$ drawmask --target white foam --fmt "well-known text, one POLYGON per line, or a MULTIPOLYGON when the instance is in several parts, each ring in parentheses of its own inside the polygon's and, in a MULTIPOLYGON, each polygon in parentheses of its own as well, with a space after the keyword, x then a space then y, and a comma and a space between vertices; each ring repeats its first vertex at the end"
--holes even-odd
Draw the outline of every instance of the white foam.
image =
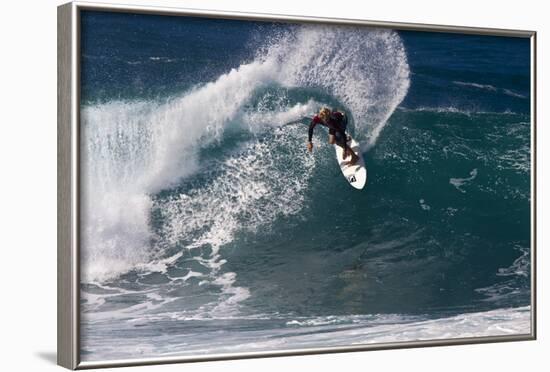
POLYGON ((474 169, 470 172, 470 177, 464 178, 450 178, 449 183, 454 186, 457 190, 463 193, 467 193, 466 192, 462 187, 472 181, 477 177, 478 173, 477 169, 478 168, 474 169))
POLYGON ((516 244, 513 248, 522 254, 508 267, 498 269, 497 276, 509 278, 503 282, 499 282, 490 286, 476 289, 476 292, 480 293, 486 296, 485 301, 492 302, 504 300, 507 300, 511 297, 524 296, 529 289, 530 285, 527 281, 530 274, 530 248, 516 244), (518 279, 523 280, 527 288, 521 288, 518 284, 518 279))
POLYGON ((487 84, 482 84, 470 82, 454 81, 453 82, 454 84, 462 86, 467 86, 476 88, 484 90, 493 91, 497 91, 497 88, 491 85, 487 84))
POLYGON ((422 112, 447 113, 454 113, 464 115, 470 117, 473 115, 516 115, 518 114, 508 109, 504 111, 500 112, 483 111, 458 108, 453 106, 435 107, 419 106, 421 107, 411 108, 399 107, 398 110, 406 112, 422 112))
POLYGON ((225 263, 220 254, 220 248, 233 240, 235 233, 244 230, 256 231, 260 227, 267 228, 277 217, 292 215, 301 210, 306 191, 314 166, 314 157, 303 157, 303 148, 294 145, 303 134, 301 128, 294 127, 287 130, 282 134, 263 142, 252 141, 245 146, 243 151, 223 161, 218 167, 221 172, 207 185, 170 198, 158 207, 166 223, 162 232, 162 238, 166 245, 173 246, 185 237, 195 236, 193 243, 187 245, 187 250, 208 246, 212 251, 207 257, 197 257, 198 261, 211 270, 211 283, 221 286, 225 297, 224 304, 215 309, 227 309, 238 300, 246 299, 249 295, 246 289, 232 286, 235 281, 234 273, 217 274, 225 263))
POLYGON ((524 99, 528 98, 526 96, 508 89, 503 89, 504 94, 509 95, 509 96, 519 98, 524 99))
POLYGON ((426 203, 424 199, 420 199, 419 202, 420 205, 423 210, 428 211, 432 208, 426 203))
POLYGON ((152 56, 148 58, 150 59, 148 60, 155 62, 159 62, 170 63, 178 61, 178 59, 171 58, 167 57, 152 56))
MULTIPOLYGON (((240 327, 235 331, 229 329, 222 333, 217 332, 216 323, 208 328, 209 319, 192 317, 188 318, 175 314, 172 320, 197 320, 206 322, 201 325, 201 335, 178 334, 149 336, 145 342, 143 337, 127 337, 119 343, 111 337, 103 341, 99 338, 95 339, 85 339, 82 344, 84 349, 93 352, 83 356, 91 355, 99 360, 125 358, 136 353, 136 348, 146 350, 149 356, 219 354, 237 352, 264 351, 276 351, 311 348, 403 342, 430 340, 443 340, 476 337, 519 335, 528 335, 531 330, 531 315, 529 307, 495 309, 486 312, 468 313, 434 319, 418 316, 410 316, 395 314, 340 316, 331 316, 312 318, 300 318, 286 321, 286 327, 281 327, 278 322, 273 322, 273 317, 265 317, 266 323, 261 322, 262 317, 223 318, 229 321, 234 320, 239 324, 248 319, 257 321, 256 327, 240 327)), ((151 316, 138 321, 144 325, 167 318, 171 314, 164 314, 155 317, 151 316)), ((103 326, 106 332, 111 331, 112 324, 107 323, 103 325, 96 323, 95 327, 103 326)), ((124 329, 133 324, 117 323, 116 327, 124 329)))
POLYGON ((531 171, 531 149, 529 144, 525 144, 527 145, 522 145, 515 148, 505 150, 503 154, 498 156, 499 161, 497 165, 497 169, 511 169, 523 173, 527 173, 531 171))
POLYGON ((517 245, 513 248, 520 251, 522 255, 515 260, 510 267, 504 268, 499 269, 497 276, 517 276, 528 277, 530 272, 530 248, 517 245))
POLYGON ((462 110, 457 108, 453 106, 443 107, 426 107, 422 106, 417 108, 411 110, 411 109, 402 108, 403 111, 408 111, 427 112, 448 113, 460 113, 465 115, 469 115, 473 112, 466 110, 462 110))
POLYGON ((457 85, 471 87, 492 92, 500 92, 506 95, 517 98, 526 99, 527 97, 526 96, 509 89, 503 88, 498 88, 493 86, 489 84, 482 84, 470 82, 454 81, 452 82, 457 85))

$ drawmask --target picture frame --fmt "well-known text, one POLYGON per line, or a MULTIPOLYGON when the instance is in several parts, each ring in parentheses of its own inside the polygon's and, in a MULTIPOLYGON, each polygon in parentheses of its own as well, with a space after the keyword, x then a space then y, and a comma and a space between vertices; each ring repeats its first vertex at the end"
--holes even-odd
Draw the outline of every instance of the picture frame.
MULTIPOLYGON (((175 8, 117 5, 83 2, 77 1, 58 6, 58 232, 57 256, 58 260, 58 319, 58 364, 69 369, 77 369, 218 360, 298 355, 437 346, 532 340, 536 339, 536 110, 536 32, 530 31, 384 22, 349 19, 337 19, 312 17, 183 9, 175 8), (257 351, 251 348, 234 352, 223 351, 204 353, 198 352, 186 355, 170 352, 162 356, 152 354, 144 357, 108 358, 104 360, 88 360, 82 357, 82 281, 83 263, 81 247, 83 240, 83 187, 82 160, 87 150, 83 149, 82 110, 82 15, 91 13, 122 14, 204 20, 276 23, 294 25, 318 25, 330 27, 346 27, 453 35, 467 35, 523 39, 529 42, 529 73, 527 94, 488 84, 457 80, 453 83, 460 88, 484 90, 492 94, 497 92, 523 100, 521 105, 528 105, 528 112, 523 115, 528 118, 528 153, 525 161, 528 165, 528 179, 522 178, 528 185, 528 192, 529 246, 521 264, 527 265, 528 271, 524 277, 528 284, 528 294, 523 295, 522 299, 529 297, 529 303, 523 311, 529 319, 529 332, 465 337, 403 340, 326 346, 293 346, 280 349, 271 347, 257 351)), ((450 182, 455 191, 463 193, 462 185, 470 178, 475 179, 477 171, 461 178, 452 178, 450 182)), ((429 211, 431 206, 420 198, 420 210, 429 211)), ((502 269, 501 275, 508 275, 507 269, 517 263, 517 257, 511 264, 502 269)), ((497 288, 488 295, 501 294, 497 288)), ((164 56, 151 56, 153 61, 164 56)), ((478 295, 485 288, 476 288, 478 295)), ((356 275, 347 271, 341 275, 356 275)), ((287 321, 286 326, 293 326, 292 321, 287 321)))

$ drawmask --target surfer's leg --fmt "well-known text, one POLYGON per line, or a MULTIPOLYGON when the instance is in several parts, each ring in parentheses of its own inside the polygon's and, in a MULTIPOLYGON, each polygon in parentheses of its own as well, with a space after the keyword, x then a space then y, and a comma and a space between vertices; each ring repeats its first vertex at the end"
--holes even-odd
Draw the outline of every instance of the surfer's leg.
POLYGON ((344 160, 350 156, 352 157, 349 161, 345 162, 345 164, 350 165, 355 165, 359 159, 359 158, 349 146, 344 146, 343 142, 340 142, 336 144, 343 148, 344 152, 343 157, 344 160))
POLYGON ((345 141, 340 132, 337 132, 332 136, 334 140, 333 145, 334 143, 336 144, 344 149, 344 157, 345 159, 348 155, 345 150, 346 150, 345 141))
POLYGON ((351 149, 344 144, 343 142, 339 141, 335 143, 343 149, 343 159, 345 159, 350 156, 350 153, 352 153, 351 149))
POLYGON ((350 161, 346 164, 350 165, 354 165, 358 162, 359 158, 353 151, 353 150, 350 149, 351 157, 352 157, 350 161))
POLYGON ((344 150, 343 159, 345 159, 351 155, 352 157, 352 162, 357 162, 354 159, 356 156, 349 146, 346 146, 346 140, 348 139, 343 137, 340 132, 338 132, 334 134, 335 139, 335 143, 339 146, 344 150))
POLYGON ((348 165, 352 165, 356 164, 359 159, 359 158, 351 148, 351 147, 345 145, 345 143, 343 140, 339 140, 336 144, 344 149, 344 153, 343 157, 344 161, 348 156, 352 156, 351 157, 350 161, 347 162, 348 165))
POLYGON ((351 159, 345 164, 350 165, 355 165, 359 159, 359 158, 352 149, 348 147, 348 152, 344 158, 345 160, 347 157, 347 156, 351 155, 351 159))

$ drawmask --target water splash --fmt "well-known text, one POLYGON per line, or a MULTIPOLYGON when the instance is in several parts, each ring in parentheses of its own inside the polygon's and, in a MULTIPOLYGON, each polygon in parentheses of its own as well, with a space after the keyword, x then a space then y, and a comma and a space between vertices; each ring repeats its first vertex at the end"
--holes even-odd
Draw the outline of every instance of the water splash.
MULTIPOLYGON (((217 80, 195 88, 166 102, 128 102, 118 101, 82 107, 82 227, 82 281, 87 282, 104 282, 133 269, 146 270, 159 270, 176 261, 178 256, 167 257, 167 240, 179 241, 188 232, 187 227, 180 231, 182 222, 191 226, 199 220, 181 218, 181 214, 174 214, 163 231, 167 236, 157 236, 151 226, 152 195, 175 186, 201 168, 200 149, 223 140, 225 131, 238 120, 246 124, 252 132, 279 125, 284 121, 295 120, 321 105, 313 101, 293 105, 281 104, 269 112, 243 108, 259 88, 274 85, 286 87, 313 87, 332 95, 348 109, 353 117, 356 135, 366 139, 369 146, 374 144, 387 119, 406 94, 409 84, 409 72, 404 48, 398 35, 393 31, 311 25, 298 27, 269 41, 265 50, 253 61, 220 76, 217 80)), ((224 218, 213 217, 205 220, 206 232, 186 249, 208 242, 214 249, 206 260, 213 270, 223 264, 219 257, 219 248, 230 240, 239 227, 237 222, 243 206, 257 218, 255 224, 267 224, 280 213, 285 213, 290 197, 284 193, 285 188, 295 190, 291 200, 301 201, 307 189, 304 182, 275 173, 259 182, 256 172, 248 171, 241 165, 261 161, 264 167, 273 167, 275 161, 288 162, 289 157, 281 159, 277 148, 259 149, 253 141, 247 146, 254 151, 266 151, 266 158, 241 159, 234 167, 230 167, 231 159, 222 162, 226 173, 223 179, 216 180, 210 186, 218 204, 229 206, 223 212, 224 218), (262 213, 265 209, 260 200, 281 200, 272 216, 267 217, 262 213), (277 178, 290 183, 292 187, 276 186, 277 178), (231 203, 236 198, 241 198, 241 204, 231 203)), ((286 140, 303 142, 298 134, 286 140)), ((293 206, 293 214, 300 210, 302 204, 293 206)), ((199 195, 207 195, 206 189, 195 191, 199 195)), ((185 205, 181 198, 171 202, 185 205)), ((303 171, 312 166, 302 163, 303 171)))

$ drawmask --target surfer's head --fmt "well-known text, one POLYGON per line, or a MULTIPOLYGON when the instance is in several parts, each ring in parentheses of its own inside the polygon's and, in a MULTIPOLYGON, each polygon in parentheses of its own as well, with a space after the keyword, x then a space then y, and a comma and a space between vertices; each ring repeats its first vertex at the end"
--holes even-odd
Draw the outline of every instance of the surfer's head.
POLYGON ((324 122, 325 122, 329 119, 331 112, 329 108, 325 107, 321 108, 318 114, 319 118, 324 122))

